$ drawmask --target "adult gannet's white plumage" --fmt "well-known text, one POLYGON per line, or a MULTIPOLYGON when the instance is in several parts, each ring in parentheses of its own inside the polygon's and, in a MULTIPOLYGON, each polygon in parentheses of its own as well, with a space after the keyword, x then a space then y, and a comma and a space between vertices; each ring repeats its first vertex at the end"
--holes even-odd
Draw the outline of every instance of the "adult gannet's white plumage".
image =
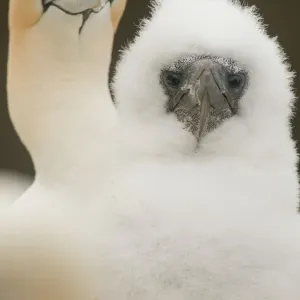
POLYGON ((19 174, 18 172, 14 172, 6 170, 2 170, 1 172, 0 170, 0 210, 6 207, 23 194, 26 189, 30 186, 31 182, 31 181, 30 177, 23 174, 19 174))
MULTIPOLYGON (((54 67, 55 58, 59 57, 59 73, 48 73, 37 66, 33 69, 40 84, 35 92, 49 92, 52 80, 64 73, 67 80, 75 72, 81 79, 71 86, 58 78, 58 92, 63 91, 52 111, 43 101, 44 118, 38 118, 45 129, 51 124, 50 131, 55 139, 39 142, 45 152, 44 159, 36 163, 42 177, 42 196, 46 190, 56 191, 40 201, 30 202, 29 192, 21 209, 56 205, 57 191, 65 191, 64 195, 57 199, 72 203, 64 208, 81 212, 82 219, 62 213, 59 220, 80 221, 70 231, 76 232, 74 240, 65 243, 71 253, 74 245, 89 241, 94 257, 87 252, 77 257, 81 269, 92 267, 83 259, 90 258, 97 273, 85 273, 87 281, 97 281, 96 297, 108 299, 197 299, 214 300, 243 299, 298 300, 300 296, 298 281, 300 274, 300 221, 296 213, 298 186, 295 167, 296 154, 290 134, 289 120, 294 96, 291 89, 292 75, 276 42, 267 36, 255 11, 228 0, 165 0, 155 4, 151 20, 147 21, 135 41, 124 54, 118 68, 114 88, 118 108, 114 125, 115 112, 109 104, 109 97, 100 94, 101 86, 96 87, 97 68, 87 60, 83 60, 81 72, 64 63, 72 61, 76 66, 82 49, 92 49, 93 39, 82 39, 83 44, 71 42, 79 23, 52 7, 39 21, 46 26, 37 26, 39 35, 47 43, 45 47, 33 43, 36 31, 17 40, 34 47, 28 52, 27 61, 34 61, 31 51, 36 50, 48 69, 47 58, 54 67), (57 133, 64 133, 54 120, 75 121, 76 126, 67 145, 57 133), (51 168, 56 157, 47 151, 53 143, 56 147, 54 153, 62 153, 64 168, 51 168), (52 56, 41 56, 59 36, 61 49, 50 48, 52 56), (83 155, 82 148, 94 152, 72 169, 72 164, 83 155), (58 15, 69 22, 59 24, 59 30, 50 30, 58 15), (83 132, 87 134, 86 140, 77 143, 78 151, 74 151, 73 142, 83 132), (89 134, 91 127, 79 127, 83 124, 93 124, 98 135, 89 134), (95 92, 99 101, 99 106, 90 106, 95 92), (75 110, 82 99, 86 103, 75 110), (94 123, 98 112, 99 126, 94 123), (101 109, 109 106, 110 113, 101 109)), ((29 131, 25 142, 33 146, 38 132, 29 131)), ((56 223, 56 230, 69 231, 67 224, 62 221, 56 223)), ((86 25, 96 35, 96 24, 88 20, 86 25)), ((20 55, 16 67, 26 62, 20 55)), ((38 157, 42 152, 34 150, 32 155, 38 157)), ((26 122, 18 126, 22 130, 28 126, 26 122)), ((13 115, 16 120, 22 120, 17 113, 13 115)), ((65 251, 60 252, 59 258, 65 257, 65 251)), ((100 59, 103 53, 93 52, 100 59)), ((19 78, 12 74, 12 82, 19 78)), ((19 57, 11 50, 12 57, 19 57)))
POLYGON ((35 181, 27 191, 15 201, 11 201, 12 193, 1 190, 0 195, 14 204, 1 207, 0 224, 0 299, 53 300, 61 300, 90 299, 86 293, 93 293, 91 269, 89 264, 85 239, 88 233, 81 215, 85 216, 85 207, 89 208, 93 196, 98 195, 95 186, 100 188, 98 174, 95 164, 101 165, 103 172, 110 161, 107 155, 111 150, 111 130, 115 121, 115 113, 108 87, 108 71, 114 33, 125 6, 126 0, 106 1, 99 0, 85 1, 11 0, 9 15, 10 40, 8 70, 8 101, 11 118, 19 136, 29 151, 34 162, 36 173, 35 181), (82 245, 84 249, 84 255, 78 255, 78 251, 82 251, 82 245), (85 192, 91 190, 91 197, 85 192), (88 274, 83 266, 88 266, 88 274))
POLYGON ((63 187, 70 184, 79 188, 89 182, 91 178, 82 183, 81 172, 90 172, 97 158, 94 154, 103 151, 103 155, 97 157, 103 161, 107 161, 107 148, 110 143, 104 139, 110 139, 111 134, 108 134, 114 123, 115 113, 107 85, 108 77, 107 70, 109 66, 114 29, 111 20, 110 2, 106 1, 94 0, 86 2, 82 1, 48 1, 34 0, 24 3, 17 0, 12 0, 10 4, 10 37, 8 71, 8 100, 10 115, 14 125, 21 139, 29 151, 33 159, 37 178, 34 188, 53 185, 63 187), (94 28, 101 28, 102 34, 95 32, 94 28), (99 118, 99 113, 103 114, 103 118, 99 118), (103 142, 98 143, 101 137, 103 142))

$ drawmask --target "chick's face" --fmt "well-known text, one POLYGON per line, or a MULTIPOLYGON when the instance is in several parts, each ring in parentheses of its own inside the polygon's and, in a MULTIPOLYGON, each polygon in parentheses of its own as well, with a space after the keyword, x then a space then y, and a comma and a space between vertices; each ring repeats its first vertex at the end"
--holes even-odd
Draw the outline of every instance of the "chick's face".
POLYGON ((189 54, 183 56, 180 60, 174 62, 163 69, 161 73, 161 85, 165 92, 168 99, 166 103, 166 109, 167 113, 174 113, 179 121, 183 123, 186 129, 192 133, 197 140, 202 136, 218 127, 225 120, 237 114, 239 106, 239 100, 246 90, 248 82, 248 73, 237 63, 228 58, 221 57, 201 56, 189 54))
POLYGON ((180 122, 186 131, 192 133, 197 140, 220 127, 234 118, 246 120, 255 117, 255 124, 266 124, 265 119, 270 114, 287 121, 290 112, 290 103, 293 97, 290 88, 291 75, 283 62, 281 51, 275 41, 267 36, 255 10, 227 0, 165 0, 155 4, 151 19, 145 21, 137 38, 125 52, 119 65, 115 83, 116 98, 123 98, 119 105, 121 111, 128 111, 139 116, 145 115, 148 119, 169 118, 180 122))

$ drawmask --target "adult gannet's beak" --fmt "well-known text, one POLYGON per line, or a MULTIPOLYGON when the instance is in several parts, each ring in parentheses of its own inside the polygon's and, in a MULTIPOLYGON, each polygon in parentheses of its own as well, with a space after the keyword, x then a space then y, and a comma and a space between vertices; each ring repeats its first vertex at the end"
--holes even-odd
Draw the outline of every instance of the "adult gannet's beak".
POLYGON ((96 13, 101 12, 102 9, 108 5, 111 5, 111 20, 115 31, 117 30, 119 22, 124 12, 126 5, 127 0, 80 0, 76 1, 72 0, 42 0, 42 4, 45 12, 50 6, 54 6, 65 12, 65 13, 73 15, 82 14, 84 15, 84 18, 86 21, 91 13, 96 13))
POLYGON ((78 1, 70 0, 42 0, 42 3, 44 12, 48 10, 49 7, 54 6, 61 10, 67 14, 74 15, 83 14, 83 20, 82 29, 84 24, 92 13, 98 13, 102 11, 107 5, 111 5, 111 21, 115 32, 117 30, 119 22, 122 16, 125 9, 126 4, 127 0, 76 0, 78 1))

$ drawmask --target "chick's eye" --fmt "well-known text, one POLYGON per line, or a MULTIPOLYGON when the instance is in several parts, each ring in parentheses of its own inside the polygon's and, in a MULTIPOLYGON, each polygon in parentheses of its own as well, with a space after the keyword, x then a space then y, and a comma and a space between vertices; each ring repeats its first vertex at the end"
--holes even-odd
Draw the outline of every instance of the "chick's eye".
POLYGON ((163 76, 163 80, 166 86, 170 89, 174 90, 179 88, 181 84, 182 80, 182 78, 181 74, 173 72, 166 71, 163 76))
POLYGON ((228 74, 227 79, 228 84, 230 88, 237 89, 242 87, 244 82, 244 80, 242 76, 238 74, 228 74))

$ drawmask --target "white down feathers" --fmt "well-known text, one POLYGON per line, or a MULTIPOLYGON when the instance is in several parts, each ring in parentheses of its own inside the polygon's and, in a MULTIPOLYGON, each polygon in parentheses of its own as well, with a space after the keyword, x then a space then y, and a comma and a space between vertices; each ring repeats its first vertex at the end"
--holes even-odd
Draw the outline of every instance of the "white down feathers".
MULTIPOLYGON (((118 66, 114 84, 114 91, 118 107, 118 119, 115 163, 106 181, 101 183, 101 193, 88 192, 95 200, 90 211, 85 210, 83 218, 89 220, 87 230, 81 230, 82 236, 86 233, 96 255, 93 267, 97 269, 97 297, 109 300, 125 299, 138 300, 168 299, 242 300, 300 300, 300 220, 296 213, 298 197, 298 183, 296 169, 297 156, 291 136, 290 120, 294 98, 291 86, 293 75, 286 64, 281 50, 274 39, 268 37, 255 10, 243 7, 236 3, 224 0, 165 0, 155 4, 151 19, 146 21, 135 40, 124 53, 118 66), (250 72, 250 80, 248 88, 240 103, 240 114, 228 120, 200 142, 199 148, 195 153, 196 143, 193 138, 172 115, 166 115, 164 105, 166 98, 159 82, 159 73, 163 65, 189 53, 218 55, 233 58, 243 64, 250 72)), ((97 172, 101 173, 101 167, 95 165, 97 172)))
POLYGON ((268 37, 255 10, 227 1, 166 0, 156 5, 151 19, 146 21, 138 36, 124 53, 117 69, 114 88, 118 109, 121 135, 120 154, 122 164, 113 177, 113 185, 99 202, 99 212, 95 211, 99 221, 99 267, 102 273, 110 274, 99 280, 100 287, 109 300, 124 297, 131 299, 244 299, 297 300, 300 296, 298 281, 300 274, 300 220, 296 213, 298 198, 298 183, 296 169, 297 156, 291 136, 290 120, 294 98, 291 86, 293 75, 285 63, 283 54, 275 40, 268 37), (176 59, 184 53, 209 54, 234 58, 245 66, 251 74, 249 86, 240 104, 240 114, 229 120, 202 140, 198 152, 194 154, 195 143, 189 134, 172 115, 166 115, 164 105, 166 98, 159 83, 159 72, 163 65, 176 59))

